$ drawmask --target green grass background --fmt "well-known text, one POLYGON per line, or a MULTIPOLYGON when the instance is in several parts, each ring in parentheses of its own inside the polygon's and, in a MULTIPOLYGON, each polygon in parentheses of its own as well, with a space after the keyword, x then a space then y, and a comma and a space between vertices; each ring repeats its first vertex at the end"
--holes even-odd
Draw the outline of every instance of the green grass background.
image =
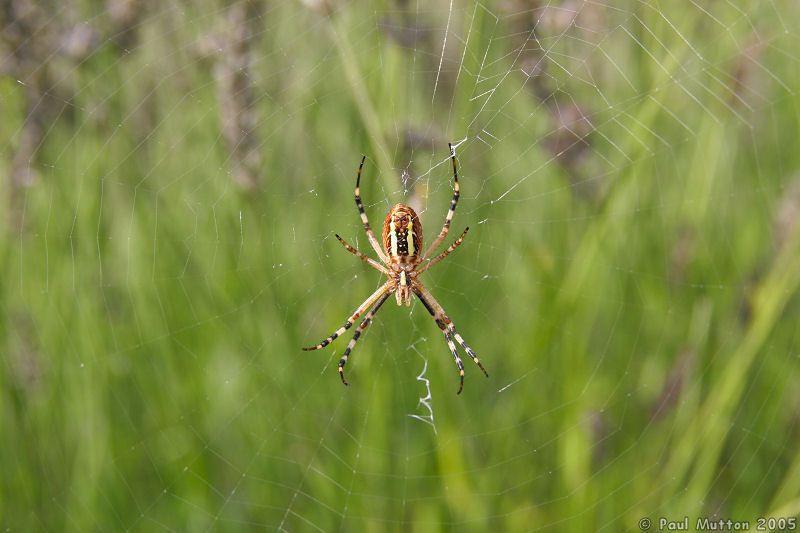
MULTIPOLYGON (((601 9, 595 32, 541 30, 527 46, 548 49, 547 85, 555 94, 548 104, 534 98, 520 68, 518 17, 537 18, 537 4, 455 2, 454 9, 399 2, 342 3, 332 17, 293 1, 266 4, 253 68, 262 171, 256 192, 240 191, 232 181, 222 139, 212 68, 192 55, 197 39, 218 27, 226 7, 212 2, 160 5, 141 19, 137 46, 124 52, 104 41, 85 61, 56 72, 74 91, 53 118, 32 163, 41 177, 16 197, 4 186, 0 295, 0 525, 11 531, 207 530, 366 531, 581 531, 636 531, 639 518, 796 516, 800 511, 798 284, 800 277, 800 224, 775 225, 798 169, 798 8, 791 1, 747 5, 625 2, 601 9), (391 204, 415 198, 429 243, 442 221, 451 190, 446 141, 458 141, 463 193, 453 228, 472 227, 464 245, 425 279, 492 374, 487 381, 468 360, 465 393, 456 397, 457 374, 440 333, 418 302, 409 310, 387 303, 350 358, 347 389, 339 383, 335 365, 348 338, 318 353, 298 350, 328 335, 377 286, 379 275, 339 248, 334 231, 369 252, 351 195, 359 155, 368 154, 362 189, 375 228, 391 204), (580 106, 591 120, 580 170, 571 173, 545 146, 556 130, 551 111, 555 102, 580 106), (427 413, 418 403, 426 386, 416 379, 426 360, 436 429, 407 415, 427 413), (415 45, 398 45, 385 22, 426 28, 415 45), (403 155, 405 129, 426 131, 438 144, 403 155), (442 36, 450 25, 441 73, 442 36)), ((2 166, 6 175, 26 117, 24 79, 0 78, 2 166)), ((85 3, 71 14, 91 27, 103 28, 105 6, 85 3)))

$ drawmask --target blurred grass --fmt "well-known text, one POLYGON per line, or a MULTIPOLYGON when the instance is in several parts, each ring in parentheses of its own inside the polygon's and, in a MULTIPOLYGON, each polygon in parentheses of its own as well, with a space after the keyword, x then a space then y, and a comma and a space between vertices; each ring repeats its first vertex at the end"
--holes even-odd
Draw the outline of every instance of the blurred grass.
MULTIPOLYGON (((639 517, 712 515, 752 520, 771 511, 798 513, 797 289, 800 234, 790 194, 798 169, 797 45, 796 6, 787 2, 752 8, 627 4, 583 13, 595 36, 544 21, 520 52, 521 27, 543 12, 511 4, 459 4, 455 10, 344 6, 332 17, 296 3, 267 4, 253 65, 262 182, 255 192, 240 191, 230 177, 231 154, 222 139, 213 60, 198 59, 195 48, 224 18, 228 5, 166 6, 137 20, 138 41, 125 50, 104 39, 83 61, 48 66, 69 97, 43 96, 52 113, 32 164, 39 176, 29 187, 11 187, 12 161, 31 111, 26 102, 29 79, 0 78, 6 230, 0 233, 2 314, 0 524, 11 530, 441 530, 636 530, 639 517), (374 227, 395 201, 417 202, 429 242, 441 223, 450 193, 446 141, 461 141, 462 199, 453 228, 472 227, 464 246, 427 276, 428 285, 489 368, 490 381, 469 365, 464 395, 455 396, 456 376, 444 343, 424 309, 385 306, 347 364, 351 388, 342 387, 334 370, 344 344, 306 355, 298 349, 333 331, 378 282, 378 277, 339 248, 334 231, 368 251, 351 196, 359 154, 369 155, 361 186, 374 227), (586 137, 565 142, 588 147, 568 160, 556 118, 574 106, 590 119, 586 137), (427 413, 419 405, 423 359, 427 360, 436 430, 407 415, 427 413), (521 70, 538 58, 534 44, 548 51, 546 76, 526 80, 521 70), (447 18, 451 24, 441 72, 438 68, 447 18)), ((90 27, 102 31, 106 9, 86 3, 90 27)), ((63 31, 59 18, 46 18, 41 33, 63 31)))

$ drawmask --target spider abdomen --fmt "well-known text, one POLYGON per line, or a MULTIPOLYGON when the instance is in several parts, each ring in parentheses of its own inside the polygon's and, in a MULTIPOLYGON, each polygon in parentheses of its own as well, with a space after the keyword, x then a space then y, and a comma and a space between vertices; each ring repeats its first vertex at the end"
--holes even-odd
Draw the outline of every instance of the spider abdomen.
POLYGON ((415 263, 422 250, 422 228, 418 216, 410 206, 401 203, 392 207, 385 218, 383 229, 383 242, 384 248, 391 262, 396 263, 415 263))

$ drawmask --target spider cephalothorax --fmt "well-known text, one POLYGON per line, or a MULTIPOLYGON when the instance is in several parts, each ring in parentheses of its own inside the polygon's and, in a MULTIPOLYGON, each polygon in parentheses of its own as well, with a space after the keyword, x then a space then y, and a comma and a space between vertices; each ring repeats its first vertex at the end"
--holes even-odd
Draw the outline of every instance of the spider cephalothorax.
POLYGON ((420 274, 443 259, 462 243, 469 227, 446 249, 435 257, 429 257, 439 246, 447 235, 459 198, 459 187, 456 158, 454 148, 449 144, 454 177, 454 193, 441 231, 429 248, 422 253, 422 227, 418 216, 412 208, 402 203, 394 205, 385 218, 382 235, 383 250, 380 246, 370 226, 360 195, 360 176, 366 157, 362 157, 358 171, 355 192, 355 201, 370 244, 383 264, 366 256, 347 243, 339 235, 335 236, 347 250, 387 276, 388 280, 360 305, 342 327, 315 346, 302 349, 315 350, 325 347, 351 327, 360 316, 369 310, 357 328, 338 365, 338 369, 343 384, 348 384, 344 377, 344 367, 353 348, 364 330, 371 322, 374 316, 389 296, 394 292, 398 305, 410 305, 412 291, 417 296, 431 315, 442 332, 459 370, 460 380, 459 395, 463 389, 464 368, 455 346, 454 339, 487 376, 488 374, 473 351, 466 343, 442 307, 418 279, 420 274))

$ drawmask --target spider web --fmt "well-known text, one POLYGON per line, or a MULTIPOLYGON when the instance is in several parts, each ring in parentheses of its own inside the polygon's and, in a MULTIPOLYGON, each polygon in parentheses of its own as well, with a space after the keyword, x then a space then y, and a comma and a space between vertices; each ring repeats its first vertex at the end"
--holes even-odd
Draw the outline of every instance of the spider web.
POLYGON ((554 2, 388 2, 372 7, 308 0, 298 3, 145 3, 134 0, 70 6, 14 0, 4 7, 0 53, 5 217, 2 325, 3 492, 0 522, 10 530, 441 530, 636 530, 642 518, 755 520, 762 516, 795 517, 800 511, 796 318, 800 196, 797 174, 798 7, 789 2, 738 3, 554 2), (461 198, 447 244, 470 225, 465 244, 422 278, 491 373, 488 381, 466 355, 465 392, 457 397, 457 373, 444 339, 423 306, 384 306, 356 345, 346 369, 350 387, 341 387, 335 370, 349 336, 316 353, 299 351, 329 334, 382 282, 380 275, 339 248, 334 232, 373 256, 351 197, 357 164, 367 154, 361 192, 374 229, 395 202, 409 203, 421 215, 427 244, 440 230, 452 192, 448 141, 458 152, 461 198))

